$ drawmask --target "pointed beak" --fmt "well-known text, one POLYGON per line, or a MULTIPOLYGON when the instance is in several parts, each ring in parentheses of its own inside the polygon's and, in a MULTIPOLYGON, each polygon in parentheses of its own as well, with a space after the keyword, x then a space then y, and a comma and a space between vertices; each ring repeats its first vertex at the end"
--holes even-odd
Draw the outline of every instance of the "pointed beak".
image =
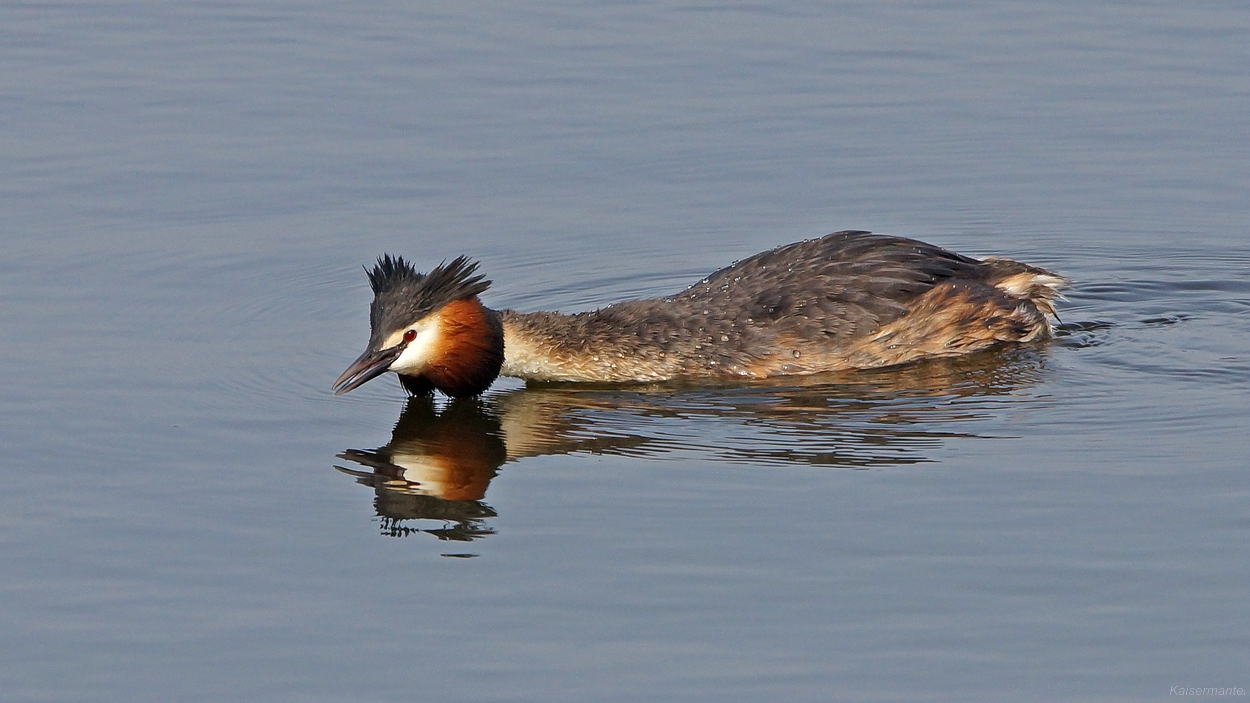
POLYGON ((402 353, 406 345, 400 344, 390 348, 375 351, 367 350, 345 370, 332 386, 336 396, 346 393, 362 385, 368 381, 386 372, 391 363, 402 353))

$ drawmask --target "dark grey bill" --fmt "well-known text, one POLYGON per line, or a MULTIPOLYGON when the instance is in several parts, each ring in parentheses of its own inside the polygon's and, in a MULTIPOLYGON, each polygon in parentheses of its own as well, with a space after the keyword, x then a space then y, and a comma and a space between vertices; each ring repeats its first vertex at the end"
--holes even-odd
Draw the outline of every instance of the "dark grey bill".
POLYGON ((345 370, 332 386, 337 396, 346 393, 356 388, 370 380, 386 372, 389 366, 402 352, 407 345, 401 344, 390 348, 374 351, 367 350, 345 370))

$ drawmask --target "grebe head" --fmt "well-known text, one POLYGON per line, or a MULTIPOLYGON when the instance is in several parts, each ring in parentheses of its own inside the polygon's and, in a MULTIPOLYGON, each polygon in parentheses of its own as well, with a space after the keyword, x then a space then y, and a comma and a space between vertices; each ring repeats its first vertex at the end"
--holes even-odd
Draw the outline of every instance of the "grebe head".
POLYGON ((437 267, 426 274, 419 273, 401 257, 392 257, 388 254, 380 258, 372 271, 367 271, 374 298, 370 308, 371 335, 366 351, 334 382, 335 395, 343 394, 388 371, 409 377, 408 387, 436 388, 449 396, 462 397, 480 394, 497 378, 503 359, 503 331, 497 315, 483 306, 476 297, 491 285, 482 275, 474 275, 479 265, 463 256, 437 267))

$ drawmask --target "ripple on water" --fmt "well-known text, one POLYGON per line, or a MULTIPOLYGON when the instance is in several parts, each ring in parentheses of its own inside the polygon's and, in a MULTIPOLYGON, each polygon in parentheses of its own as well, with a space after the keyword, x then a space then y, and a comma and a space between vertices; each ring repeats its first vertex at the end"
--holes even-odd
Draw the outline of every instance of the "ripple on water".
MULTIPOLYGON (((74 295, 83 302, 60 306, 63 311, 79 305, 87 311, 72 314, 100 327, 100 336, 111 340, 121 366, 134 368, 134 387, 176 382, 185 393, 191 385, 196 392, 196 409, 209 414, 225 410, 233 414, 261 408, 291 408, 295 403, 331 399, 330 384, 363 347, 367 334, 368 287, 359 269, 315 256, 263 255, 236 252, 204 256, 186 252, 152 250, 122 254, 76 266, 68 261, 65 276, 78 283, 74 295)), ((109 374, 120 379, 116 361, 112 363, 109 374)))
POLYGON ((1250 255, 1241 243, 1236 248, 1130 247, 1112 252, 1094 248, 1071 252, 1081 263, 1086 279, 1073 287, 1060 311, 1068 324, 1060 325, 1056 332, 1061 347, 1092 350, 1075 361, 1128 372, 1157 381, 1191 382, 1243 385, 1249 380, 1246 350, 1250 336, 1250 321, 1245 314, 1250 306, 1250 255))

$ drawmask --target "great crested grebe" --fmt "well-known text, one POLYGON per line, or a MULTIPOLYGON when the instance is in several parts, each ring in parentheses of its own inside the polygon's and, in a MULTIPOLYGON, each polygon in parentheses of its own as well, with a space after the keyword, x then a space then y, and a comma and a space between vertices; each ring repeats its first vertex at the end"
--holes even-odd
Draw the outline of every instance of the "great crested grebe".
POLYGON ((679 379, 745 379, 891 366, 923 358, 967 354, 1004 342, 1030 342, 1050 335, 1054 301, 1066 280, 1044 269, 1001 258, 974 259, 919 241, 858 231, 844 231, 762 252, 720 270, 683 291, 669 297, 621 302, 595 311, 572 314, 488 309, 477 298, 491 283, 476 272, 479 265, 461 256, 422 275, 401 257, 382 256, 368 276, 375 297, 370 308, 371 335, 367 349, 334 383, 335 395, 347 392, 388 371, 394 371, 409 393, 427 395, 436 389, 453 398, 483 393, 500 374, 535 381, 652 382, 679 379))

